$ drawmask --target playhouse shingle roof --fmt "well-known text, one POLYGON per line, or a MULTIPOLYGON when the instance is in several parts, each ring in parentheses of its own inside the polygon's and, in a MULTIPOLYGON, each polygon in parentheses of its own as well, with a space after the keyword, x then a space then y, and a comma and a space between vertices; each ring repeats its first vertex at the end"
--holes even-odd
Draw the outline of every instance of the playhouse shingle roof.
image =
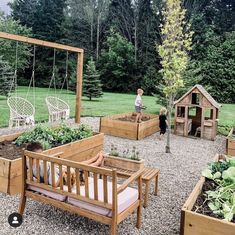
POLYGON ((196 84, 198 85, 196 85, 193 87, 179 99, 173 103, 175 104, 179 103, 182 99, 186 97, 192 90, 196 88, 200 91, 202 95, 206 97, 209 102, 215 107, 218 109, 222 106, 217 102, 214 99, 205 89, 203 86, 196 84))

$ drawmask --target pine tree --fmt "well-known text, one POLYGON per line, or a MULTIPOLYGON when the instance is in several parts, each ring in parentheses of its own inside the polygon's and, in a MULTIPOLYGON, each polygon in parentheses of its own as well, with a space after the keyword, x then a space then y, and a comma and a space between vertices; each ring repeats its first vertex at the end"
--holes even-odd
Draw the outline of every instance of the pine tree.
POLYGON ((0 58, 0 85, 1 83, 0 90, 0 95, 6 96, 7 98, 9 91, 10 93, 10 89, 14 89, 14 85, 12 88, 13 76, 13 70, 6 61, 3 60, 1 56, 0 58))
POLYGON ((83 95, 89 98, 90 102, 92 99, 93 98, 98 98, 102 96, 103 94, 102 89, 102 85, 99 78, 101 77, 96 69, 95 63, 91 57, 91 59, 86 66, 86 70, 84 75, 83 86, 83 95))

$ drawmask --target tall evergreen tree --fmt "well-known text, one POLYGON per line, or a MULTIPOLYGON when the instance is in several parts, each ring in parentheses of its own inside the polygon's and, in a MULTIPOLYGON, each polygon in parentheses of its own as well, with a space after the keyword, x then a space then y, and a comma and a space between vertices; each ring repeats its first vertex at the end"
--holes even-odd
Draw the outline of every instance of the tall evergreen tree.
POLYGON ((100 75, 96 69, 95 63, 92 58, 91 58, 90 62, 89 60, 84 74, 83 85, 83 95, 89 98, 90 102, 92 99, 93 98, 98 98, 102 97, 103 94, 102 89, 102 85, 100 79, 100 75))
POLYGON ((15 20, 19 20, 21 24, 31 28, 34 30, 34 26, 36 18, 35 16, 36 14, 37 9, 39 5, 39 0, 14 0, 14 1, 9 3, 10 6, 12 10, 12 16, 15 20))
POLYGON ((106 46, 105 44, 105 49, 102 50, 99 62, 99 66, 101 73, 101 78, 103 85, 106 90, 124 92, 128 91, 135 90, 137 85, 134 77, 135 69, 134 51, 134 47, 127 39, 123 37, 118 33, 114 32, 114 30, 111 30, 110 35, 107 39, 106 46))

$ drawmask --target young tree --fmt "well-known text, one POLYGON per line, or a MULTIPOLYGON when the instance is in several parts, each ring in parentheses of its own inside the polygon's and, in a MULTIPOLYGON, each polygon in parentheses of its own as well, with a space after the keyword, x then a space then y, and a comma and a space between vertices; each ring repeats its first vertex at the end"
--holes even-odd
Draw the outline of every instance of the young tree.
POLYGON ((174 101, 178 91, 184 84, 183 81, 182 76, 185 70, 189 59, 187 53, 191 48, 192 32, 184 32, 184 29, 187 28, 185 20, 185 16, 186 10, 181 7, 181 0, 165 0, 165 8, 163 12, 164 20, 164 24, 161 31, 162 37, 162 44, 158 48, 159 54, 161 57, 161 63, 162 67, 161 72, 163 76, 164 86, 163 91, 165 95, 167 101, 168 117, 169 126, 167 138, 166 152, 170 154, 170 137, 171 115, 174 104, 174 101))
POLYGON ((102 96, 103 94, 102 89, 102 85, 99 78, 101 77, 96 69, 95 63, 91 57, 91 59, 86 66, 86 70, 84 74, 83 87, 83 95, 89 98, 90 102, 92 99, 93 98, 98 98, 102 96))

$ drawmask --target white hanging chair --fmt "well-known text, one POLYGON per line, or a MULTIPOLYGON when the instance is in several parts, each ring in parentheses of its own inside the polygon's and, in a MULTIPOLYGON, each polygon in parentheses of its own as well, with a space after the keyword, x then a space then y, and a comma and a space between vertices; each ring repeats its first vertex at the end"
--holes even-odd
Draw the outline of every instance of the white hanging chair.
POLYGON ((33 126, 35 122, 34 119, 35 109, 33 105, 27 100, 21 97, 13 96, 15 97, 9 97, 7 101, 7 103, 10 109, 10 113, 9 126, 11 129, 15 124, 15 127, 26 126, 26 125, 31 126, 33 126))
MULTIPOLYGON (((10 94, 13 87, 15 84, 15 89, 16 91, 14 96, 10 96, 7 100, 7 106, 8 104, 10 110, 9 127, 12 128, 15 124, 15 127, 19 128, 20 126, 24 126, 24 128, 27 124, 29 126, 33 126, 35 123, 34 114, 35 116, 35 109, 33 105, 27 99, 31 85, 35 86, 34 82, 34 78, 35 60, 35 51, 36 49, 34 45, 33 63, 33 67, 32 74, 30 81, 30 82, 26 96, 26 98, 23 98, 17 95, 17 74, 18 54, 18 40, 16 44, 15 71, 13 79, 9 93, 10 94)), ((34 92, 34 104, 35 102, 35 90, 34 92)))
MULTIPOLYGON (((56 50, 54 49, 53 68, 52 76, 50 82, 48 90, 49 93, 52 83, 54 84, 55 96, 47 96, 45 100, 46 100, 46 102, 49 114, 49 122, 54 122, 58 121, 65 120, 69 119, 70 113, 70 109, 69 105, 65 101, 61 99, 56 96, 56 85, 55 70, 56 50)), ((61 91, 62 92, 65 82, 67 86, 67 93, 68 91, 68 53, 67 51, 66 62, 66 71, 64 80, 62 84, 61 91)))
POLYGON ((70 112, 70 108, 68 104, 64 101, 63 100, 53 96, 48 96, 50 97, 46 97, 46 102, 49 114, 49 122, 53 122, 62 120, 66 120, 69 119, 70 112))

